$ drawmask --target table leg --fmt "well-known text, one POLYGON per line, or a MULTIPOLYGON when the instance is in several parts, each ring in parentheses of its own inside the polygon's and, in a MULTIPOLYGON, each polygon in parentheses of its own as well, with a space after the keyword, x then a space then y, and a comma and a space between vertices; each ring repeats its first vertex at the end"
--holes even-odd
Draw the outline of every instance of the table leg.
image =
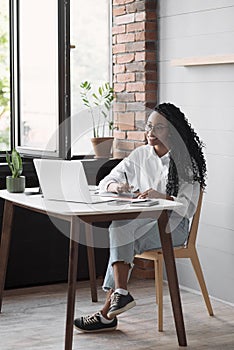
POLYGON ((178 340, 179 346, 187 346, 186 336, 183 317, 181 302, 179 287, 176 268, 173 248, 171 234, 166 232, 166 228, 168 221, 168 215, 165 209, 161 214, 158 220, 159 229, 162 248, 165 264, 167 274, 169 290, 170 294, 173 312, 175 324, 178 340))
POLYGON ((78 242, 80 230, 80 223, 79 218, 72 216, 70 226, 70 242, 69 259, 68 282, 67 308, 66 328, 65 341, 65 350, 72 350, 73 334, 73 330, 74 312, 75 302, 76 284, 77 276, 78 254, 78 242))
POLYGON ((0 311, 1 313, 3 294, 5 284, 5 280, 7 268, 9 253, 11 237, 12 226, 13 218, 14 207, 12 202, 6 201, 5 200, 4 209, 2 227, 1 243, 0 248, 0 311))
POLYGON ((97 293, 96 275, 95 256, 94 254, 93 239, 92 224, 90 223, 85 223, 85 232, 86 236, 87 252, 88 258, 89 274, 91 293, 91 297, 93 302, 98 302, 97 293))

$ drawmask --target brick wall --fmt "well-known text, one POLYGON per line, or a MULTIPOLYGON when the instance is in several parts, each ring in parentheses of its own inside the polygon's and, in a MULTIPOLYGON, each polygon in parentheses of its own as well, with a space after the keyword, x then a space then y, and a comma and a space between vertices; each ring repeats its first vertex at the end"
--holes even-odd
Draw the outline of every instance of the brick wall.
POLYGON ((145 144, 145 134, 143 130, 150 109, 154 107, 157 101, 157 73, 156 68, 157 46, 157 15, 156 10, 157 0, 113 0, 113 26, 112 30, 113 44, 112 48, 113 56, 113 81, 116 98, 113 107, 115 125, 119 128, 114 132, 115 140, 113 156, 119 158, 123 158, 129 154, 132 150, 141 145, 145 144))

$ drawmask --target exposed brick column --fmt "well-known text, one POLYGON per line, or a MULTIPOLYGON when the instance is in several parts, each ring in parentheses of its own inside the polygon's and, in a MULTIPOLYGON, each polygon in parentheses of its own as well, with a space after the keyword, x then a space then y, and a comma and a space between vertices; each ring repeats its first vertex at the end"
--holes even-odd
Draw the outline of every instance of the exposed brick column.
POLYGON ((157 101, 157 74, 156 69, 157 41, 157 21, 156 8, 157 0, 113 0, 113 26, 112 30, 113 40, 113 81, 116 98, 113 106, 115 123, 118 128, 114 133, 115 138, 114 157, 123 158, 129 154, 135 148, 145 143, 145 134, 143 130, 149 108, 153 108, 157 101))

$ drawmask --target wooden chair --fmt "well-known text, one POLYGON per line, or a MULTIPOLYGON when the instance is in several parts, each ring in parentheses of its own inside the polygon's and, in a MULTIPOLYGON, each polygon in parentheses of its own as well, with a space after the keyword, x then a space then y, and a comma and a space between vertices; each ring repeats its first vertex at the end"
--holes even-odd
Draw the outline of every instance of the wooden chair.
MULTIPOLYGON (((209 297, 204 278, 203 274, 199 260, 196 248, 196 240, 199 221, 202 202, 203 193, 201 190, 200 194, 197 208, 192 221, 191 225, 188 239, 185 245, 178 247, 174 247, 174 252, 175 258, 190 258, 193 267, 199 283, 202 293, 209 315, 213 317, 213 312, 209 297)), ((154 261, 155 273, 156 302, 158 305, 158 330, 163 332, 163 255, 161 250, 151 250, 135 256, 136 257, 154 261)))

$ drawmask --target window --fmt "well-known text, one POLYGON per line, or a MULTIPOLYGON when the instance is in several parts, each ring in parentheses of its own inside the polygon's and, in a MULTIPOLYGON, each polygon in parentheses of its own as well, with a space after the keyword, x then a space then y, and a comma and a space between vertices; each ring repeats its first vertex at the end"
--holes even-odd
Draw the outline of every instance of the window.
POLYGON ((110 39, 110 17, 109 13, 110 9, 110 0, 104 0, 94 1, 92 0, 73 0, 71 3, 71 43, 75 45, 75 49, 71 50, 71 113, 72 117, 71 121, 72 127, 72 155, 90 154, 93 152, 90 140, 92 136, 92 125, 91 116, 85 112, 80 96, 79 88, 81 82, 88 81, 92 82, 94 88, 99 86, 104 82, 110 81, 110 50, 111 46, 110 39))
POLYGON ((11 53, 12 61, 12 81, 15 109, 14 121, 15 131, 15 141, 21 153, 34 156, 39 154, 43 156, 69 158, 70 148, 70 130, 69 126, 70 116, 70 43, 69 32, 70 28, 69 3, 59 0, 36 0, 32 1, 26 0, 12 0, 12 15, 11 19, 13 26, 13 44, 11 53))
POLYGON ((11 149, 11 142, 10 103, 10 63, 9 37, 9 0, 0 0, 0 63, 1 61, 0 70, 0 152, 1 152, 11 149))
POLYGON ((57 2, 52 0, 29 1, 21 0, 19 8, 19 62, 20 66, 19 79, 19 93, 20 99, 19 110, 21 122, 20 133, 20 139, 19 146, 26 147, 37 150, 42 150, 46 149, 51 152, 55 152, 58 148, 58 136, 56 130, 57 126, 58 104, 58 16, 54 15, 58 13, 57 2))
POLYGON ((0 67, 5 71, 5 76, 1 75, 1 84, 5 84, 0 96, 1 107, 0 132, 1 151, 16 146, 23 155, 68 158, 72 155, 85 155, 90 152, 91 121, 84 117, 80 94, 80 82, 87 80, 97 86, 110 80, 110 49, 109 34, 110 28, 109 17, 109 0, 101 0, 97 2, 90 0, 33 0, 0 0, 1 6, 1 40, 6 37, 3 48, 1 44, 1 56, 4 52, 4 67, 0 67), (11 78, 9 72, 9 47, 11 43, 11 78), (9 89, 11 81, 11 98, 12 113, 10 117, 9 89), (74 50, 70 48, 70 44, 77 46, 74 50), (2 16, 3 9, 6 15, 2 16), (12 32, 9 34, 9 26, 12 32), (73 139, 71 143, 71 131, 73 139))

